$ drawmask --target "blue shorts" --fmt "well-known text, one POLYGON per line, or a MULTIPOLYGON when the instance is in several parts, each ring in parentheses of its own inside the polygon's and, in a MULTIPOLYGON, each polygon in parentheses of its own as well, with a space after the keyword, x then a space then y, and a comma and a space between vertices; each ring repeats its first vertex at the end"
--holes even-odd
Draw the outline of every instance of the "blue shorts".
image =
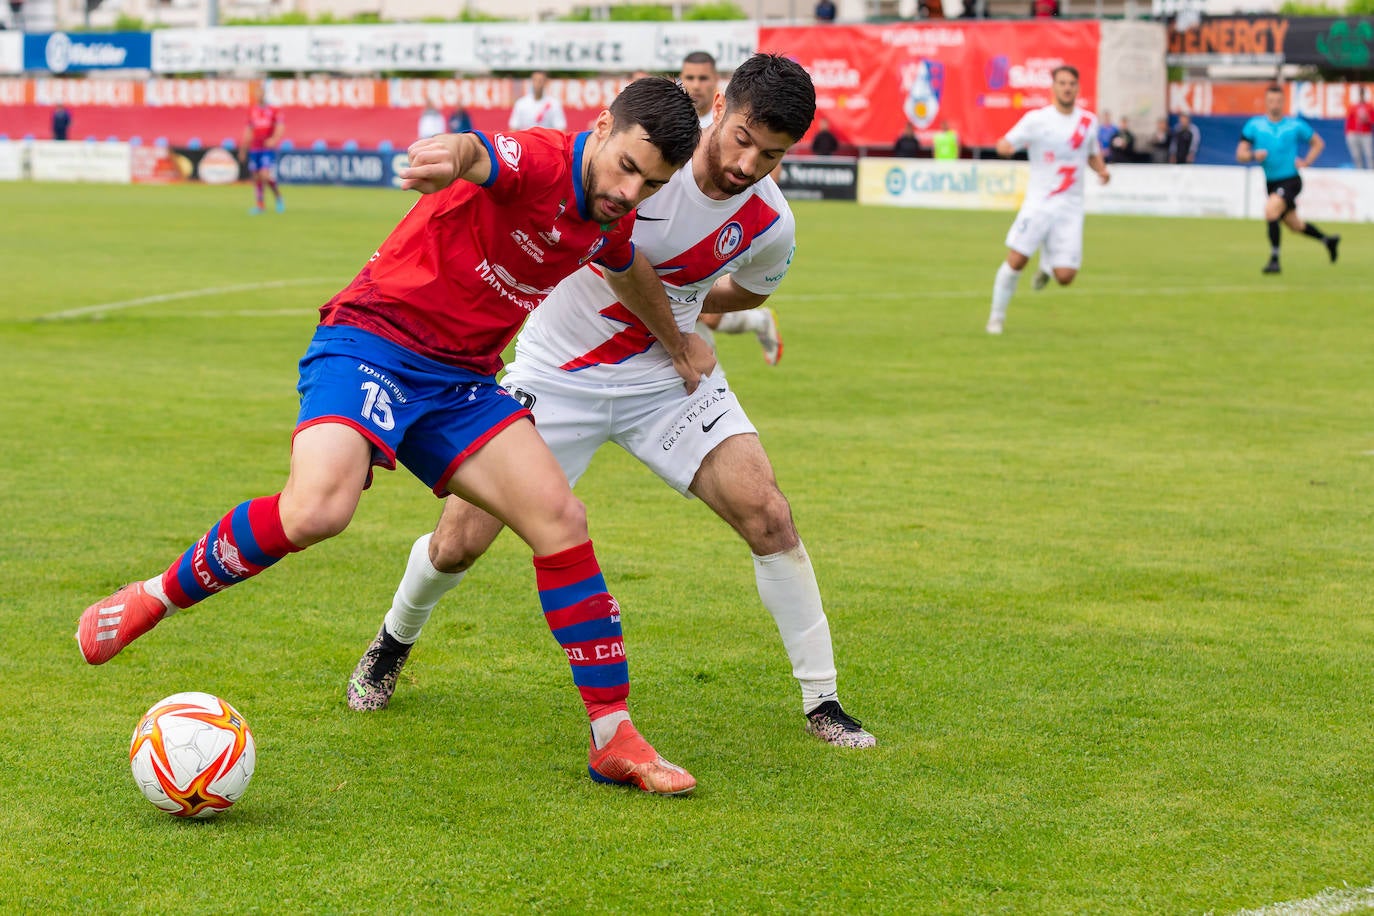
POLYGON ((392 469, 400 462, 440 496, 444 496, 449 479, 461 463, 506 426, 532 414, 490 377, 432 360, 368 332, 348 326, 320 326, 300 362, 300 410, 296 431, 322 423, 341 423, 355 429, 373 444, 372 465, 392 469))
POLYGON ((249 152, 247 159, 250 172, 255 173, 261 170, 269 170, 273 168, 275 164, 275 150, 258 150, 249 152))

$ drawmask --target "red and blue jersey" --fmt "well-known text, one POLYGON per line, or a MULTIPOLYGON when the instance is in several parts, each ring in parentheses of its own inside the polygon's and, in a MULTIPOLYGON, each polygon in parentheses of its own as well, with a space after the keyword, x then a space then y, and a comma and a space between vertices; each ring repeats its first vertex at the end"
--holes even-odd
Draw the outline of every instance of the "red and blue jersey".
POLYGON ((283 123, 279 110, 273 106, 255 105, 250 108, 248 119, 248 125, 251 131, 251 137, 249 143, 249 152, 258 152, 266 149, 266 141, 271 137, 278 126, 283 123))
POLYGON ((589 216, 582 177, 586 133, 575 135, 537 128, 488 136, 476 131, 491 157, 491 175, 482 186, 459 180, 443 191, 421 196, 353 281, 321 308, 321 325, 348 325, 362 328, 430 358, 488 375, 502 368, 501 353, 530 314, 563 278, 592 261, 620 272, 633 262, 633 212, 610 224, 600 224, 589 216))

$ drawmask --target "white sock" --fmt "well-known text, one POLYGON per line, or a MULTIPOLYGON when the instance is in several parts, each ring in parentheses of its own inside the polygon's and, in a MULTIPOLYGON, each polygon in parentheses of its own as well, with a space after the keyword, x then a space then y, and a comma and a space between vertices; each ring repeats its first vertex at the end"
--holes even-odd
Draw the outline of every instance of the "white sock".
POLYGON ((737 334, 762 330, 764 323, 764 318, 759 309, 749 309, 723 313, 717 330, 722 333, 737 334))
POLYGON ((146 592, 153 597, 157 598, 164 606, 167 609, 164 618, 175 613, 178 609, 167 597, 162 585, 162 576, 160 575, 148 580, 143 583, 146 592))
POLYGON ((440 598, 459 584, 466 572, 445 573, 436 569, 430 561, 428 550, 432 535, 426 534, 413 543, 405 572, 393 599, 393 603, 385 618, 386 629, 398 642, 412 645, 419 637, 422 629, 440 598))
POLYGON ((630 721, 630 717, 627 711, 622 710, 610 713, 591 721, 592 736, 596 747, 600 749, 613 738, 621 722, 630 721))
POLYGON ((1015 291, 1021 275, 1021 271, 1012 269, 1004 260, 997 271, 993 289, 991 309, 989 321, 1004 321, 1009 303, 1015 291))
POLYGON ((796 548, 767 556, 753 556, 758 592, 763 603, 775 620, 802 692, 804 712, 809 712, 827 700, 837 700, 837 679, 831 637, 813 568, 803 545, 799 543, 796 548))

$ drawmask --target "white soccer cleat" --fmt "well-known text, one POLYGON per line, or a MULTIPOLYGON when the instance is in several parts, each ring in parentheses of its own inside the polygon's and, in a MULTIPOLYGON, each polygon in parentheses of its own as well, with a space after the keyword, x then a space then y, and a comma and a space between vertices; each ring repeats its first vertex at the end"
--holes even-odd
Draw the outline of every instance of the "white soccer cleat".
POLYGON ((1003 320, 996 318, 990 318, 987 323, 986 328, 986 332, 991 335, 1001 335, 1003 331, 1003 320))

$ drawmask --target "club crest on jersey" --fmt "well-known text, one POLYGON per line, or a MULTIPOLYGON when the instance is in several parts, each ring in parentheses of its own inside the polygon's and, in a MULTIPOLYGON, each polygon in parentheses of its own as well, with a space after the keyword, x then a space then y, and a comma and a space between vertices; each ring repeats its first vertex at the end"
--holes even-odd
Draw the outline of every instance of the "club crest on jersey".
POLYGON ((602 236, 597 239, 583 256, 578 261, 579 265, 585 264, 593 258, 604 246, 606 242, 605 236, 602 236))
POLYGON ((739 248, 744 236, 743 226, 738 221, 731 221, 722 227, 716 237, 714 245, 714 255, 721 261, 729 260, 739 248))
POLYGON ((495 148, 500 158, 514 170, 518 171, 522 148, 518 141, 503 134, 497 134, 495 140, 495 148))

